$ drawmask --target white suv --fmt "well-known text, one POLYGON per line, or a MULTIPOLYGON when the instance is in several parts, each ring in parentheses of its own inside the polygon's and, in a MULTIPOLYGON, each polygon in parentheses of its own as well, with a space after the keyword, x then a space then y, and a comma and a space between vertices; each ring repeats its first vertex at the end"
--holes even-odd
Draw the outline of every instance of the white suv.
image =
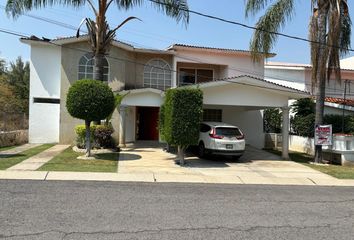
POLYGON ((245 136, 238 127, 228 124, 221 122, 202 122, 200 126, 199 143, 199 156, 202 157, 208 154, 229 155, 236 159, 242 156, 245 150, 245 136))

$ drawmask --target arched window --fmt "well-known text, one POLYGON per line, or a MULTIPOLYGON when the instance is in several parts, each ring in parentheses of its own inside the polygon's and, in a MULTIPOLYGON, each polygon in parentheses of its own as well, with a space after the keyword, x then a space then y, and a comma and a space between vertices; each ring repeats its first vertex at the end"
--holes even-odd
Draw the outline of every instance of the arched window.
MULTIPOLYGON (((82 56, 79 62, 78 75, 78 79, 93 79, 94 63, 94 57, 92 53, 87 53, 83 56, 82 56)), ((104 67, 104 81, 108 81, 109 77, 109 66, 108 62, 106 58, 104 58, 104 63, 103 61, 104 67)))
POLYGON ((168 63, 165 61, 161 59, 152 59, 154 60, 150 60, 144 68, 144 87, 159 89, 164 91, 165 90, 169 88, 171 88, 171 82, 172 74, 171 69, 168 63))

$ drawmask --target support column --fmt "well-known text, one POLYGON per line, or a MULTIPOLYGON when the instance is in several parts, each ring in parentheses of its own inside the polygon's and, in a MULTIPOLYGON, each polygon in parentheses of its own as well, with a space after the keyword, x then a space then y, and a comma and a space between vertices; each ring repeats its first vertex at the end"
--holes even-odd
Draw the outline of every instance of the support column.
POLYGON ((290 107, 286 106, 282 108, 282 115, 283 119, 282 128, 282 158, 285 159, 289 159, 289 108, 290 107))
POLYGON ((171 79, 172 81, 171 86, 172 88, 177 87, 177 75, 178 77, 177 61, 176 56, 173 56, 172 65, 172 69, 171 73, 172 79, 171 79))
POLYGON ((126 145, 125 137, 126 127, 126 114, 127 106, 123 105, 121 105, 119 111, 120 120, 119 127, 119 147, 125 147, 126 145))

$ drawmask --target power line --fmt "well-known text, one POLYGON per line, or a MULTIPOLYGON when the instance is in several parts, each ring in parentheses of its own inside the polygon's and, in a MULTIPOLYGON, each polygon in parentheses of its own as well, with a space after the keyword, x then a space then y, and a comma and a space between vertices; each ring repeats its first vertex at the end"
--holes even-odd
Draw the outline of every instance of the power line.
MULTIPOLYGON (((181 11, 188 12, 196 15, 226 23, 243 27, 248 29, 260 31, 265 32, 276 35, 291 39, 297 40, 320 45, 339 49, 346 50, 354 53, 354 49, 348 48, 343 48, 338 46, 332 45, 330 45, 316 41, 309 40, 305 38, 287 34, 282 33, 273 31, 269 31, 264 29, 252 26, 242 23, 231 20, 226 19, 219 17, 203 13, 189 9, 188 10, 180 7, 176 7, 181 11)), ((148 0, 148 1, 162 5, 166 6, 170 6, 168 4, 160 1, 154 0, 148 0)))

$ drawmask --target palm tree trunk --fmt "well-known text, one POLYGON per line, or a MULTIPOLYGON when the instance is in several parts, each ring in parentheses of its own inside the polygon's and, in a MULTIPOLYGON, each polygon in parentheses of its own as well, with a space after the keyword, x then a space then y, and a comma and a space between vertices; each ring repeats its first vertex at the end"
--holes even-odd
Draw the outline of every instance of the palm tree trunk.
MULTIPOLYGON (((325 95, 325 87, 327 76, 326 78, 327 70, 327 51, 326 46, 327 20, 326 16, 327 12, 326 8, 324 7, 326 4, 319 5, 317 22, 318 20, 318 42, 322 43, 319 47, 318 58, 318 64, 316 84, 316 105, 315 110, 316 108, 315 121, 315 126, 323 124, 324 107, 325 95)), ((315 163, 322 163, 322 145, 316 145, 315 148, 315 160, 314 158, 315 163)))
POLYGON ((94 80, 97 80, 104 81, 104 55, 99 53, 94 55, 94 72, 93 76, 94 80))

